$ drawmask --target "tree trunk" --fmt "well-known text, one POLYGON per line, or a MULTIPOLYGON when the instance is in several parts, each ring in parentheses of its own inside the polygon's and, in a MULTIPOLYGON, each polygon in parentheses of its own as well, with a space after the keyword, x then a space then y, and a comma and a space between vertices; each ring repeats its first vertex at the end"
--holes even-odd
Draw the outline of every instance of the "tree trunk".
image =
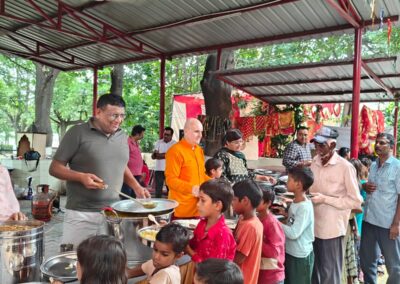
POLYGON ((124 69, 124 65, 122 64, 118 64, 120 65, 114 65, 112 70, 111 73, 111 84, 110 93, 120 96, 122 96, 123 86, 124 69))
POLYGON ((53 68, 45 66, 39 63, 35 63, 36 69, 36 77, 35 100, 35 122, 34 124, 38 132, 47 133, 46 142, 46 147, 51 147, 52 143, 52 132, 50 120, 50 113, 52 101, 54 85, 60 70, 53 68))
MULTIPOLYGON (((206 144, 205 149, 205 154, 211 156, 222 146, 221 140, 225 132, 226 125, 221 125, 228 121, 232 109, 231 96, 232 87, 224 82, 217 80, 215 76, 212 72, 217 70, 217 54, 210 54, 207 58, 204 74, 200 84, 204 98, 207 118, 207 124, 205 128, 205 140, 206 144)), ((220 70, 229 69, 233 68, 234 63, 233 52, 223 52, 221 56, 221 65, 220 70)))
POLYGON ((352 104, 350 103, 345 103, 343 109, 341 125, 343 127, 350 127, 351 125, 352 104))

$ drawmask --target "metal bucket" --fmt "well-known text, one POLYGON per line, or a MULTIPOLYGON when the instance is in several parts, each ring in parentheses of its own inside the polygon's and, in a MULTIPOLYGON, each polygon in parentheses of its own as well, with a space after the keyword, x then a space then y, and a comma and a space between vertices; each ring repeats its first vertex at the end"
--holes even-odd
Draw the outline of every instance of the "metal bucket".
MULTIPOLYGON (((145 243, 138 235, 138 231, 142 228, 151 225, 147 217, 139 216, 141 217, 136 217, 134 213, 130 214, 122 214, 119 212, 108 210, 101 212, 105 215, 108 226, 108 233, 117 238, 122 242, 127 253, 128 265, 131 266, 136 266, 150 259, 152 255, 152 248, 145 243)), ((169 222, 172 214, 174 210, 172 209, 167 212, 163 212, 159 214, 154 212, 152 213, 156 218, 157 221, 164 220, 169 222)))
POLYGON ((41 275, 40 266, 43 260, 44 252, 44 244, 43 240, 44 230, 44 222, 35 220, 30 220, 26 221, 8 221, 0 222, 0 228, 6 226, 27 226, 30 228, 14 231, 10 230, 6 231, 2 230, 0 232, 0 283, 4 283, 11 284, 25 282, 40 281, 41 275))

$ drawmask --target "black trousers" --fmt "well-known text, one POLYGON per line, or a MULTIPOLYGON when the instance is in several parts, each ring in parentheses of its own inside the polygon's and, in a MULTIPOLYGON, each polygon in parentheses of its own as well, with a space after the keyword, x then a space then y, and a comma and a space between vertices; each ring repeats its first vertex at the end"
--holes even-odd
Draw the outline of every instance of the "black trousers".
MULTIPOLYGON (((162 192, 165 180, 165 176, 164 171, 155 171, 155 197, 158 198, 162 198, 162 192)), ((168 186, 167 189, 168 191, 168 186)))

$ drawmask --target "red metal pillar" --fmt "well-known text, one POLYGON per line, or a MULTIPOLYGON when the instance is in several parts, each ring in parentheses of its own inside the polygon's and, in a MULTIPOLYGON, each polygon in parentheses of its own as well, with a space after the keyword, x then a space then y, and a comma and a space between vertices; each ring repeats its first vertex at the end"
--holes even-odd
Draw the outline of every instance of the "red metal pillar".
POLYGON ((356 28, 355 31, 354 54, 353 73, 353 86, 352 109, 351 136, 351 158, 358 158, 359 144, 359 119, 360 97, 360 89, 361 67, 361 59, 362 37, 362 28, 356 28))
POLYGON ((92 115, 95 116, 96 112, 97 97, 98 89, 98 71, 97 67, 94 67, 93 70, 93 98, 92 111, 92 115))
POLYGON ((165 56, 161 57, 160 68, 160 101, 159 120, 159 137, 162 138, 164 130, 165 109, 165 71, 166 73, 165 66, 165 56))
POLYGON ((398 113, 399 109, 398 101, 396 101, 395 104, 394 122, 393 125, 393 133, 395 144, 393 151, 393 155, 396 156, 397 152, 397 140, 398 130, 397 132, 398 124, 398 113))

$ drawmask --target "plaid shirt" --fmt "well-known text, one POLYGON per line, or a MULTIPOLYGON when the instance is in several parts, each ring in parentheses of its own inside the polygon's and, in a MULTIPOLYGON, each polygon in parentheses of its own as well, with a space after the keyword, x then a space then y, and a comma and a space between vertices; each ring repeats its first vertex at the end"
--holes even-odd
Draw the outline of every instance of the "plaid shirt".
POLYGON ((290 143, 289 143, 285 150, 283 154, 283 164, 286 168, 287 169, 291 169, 297 166, 299 162, 306 160, 312 160, 310 144, 302 145, 301 146, 297 140, 294 141, 290 143))

